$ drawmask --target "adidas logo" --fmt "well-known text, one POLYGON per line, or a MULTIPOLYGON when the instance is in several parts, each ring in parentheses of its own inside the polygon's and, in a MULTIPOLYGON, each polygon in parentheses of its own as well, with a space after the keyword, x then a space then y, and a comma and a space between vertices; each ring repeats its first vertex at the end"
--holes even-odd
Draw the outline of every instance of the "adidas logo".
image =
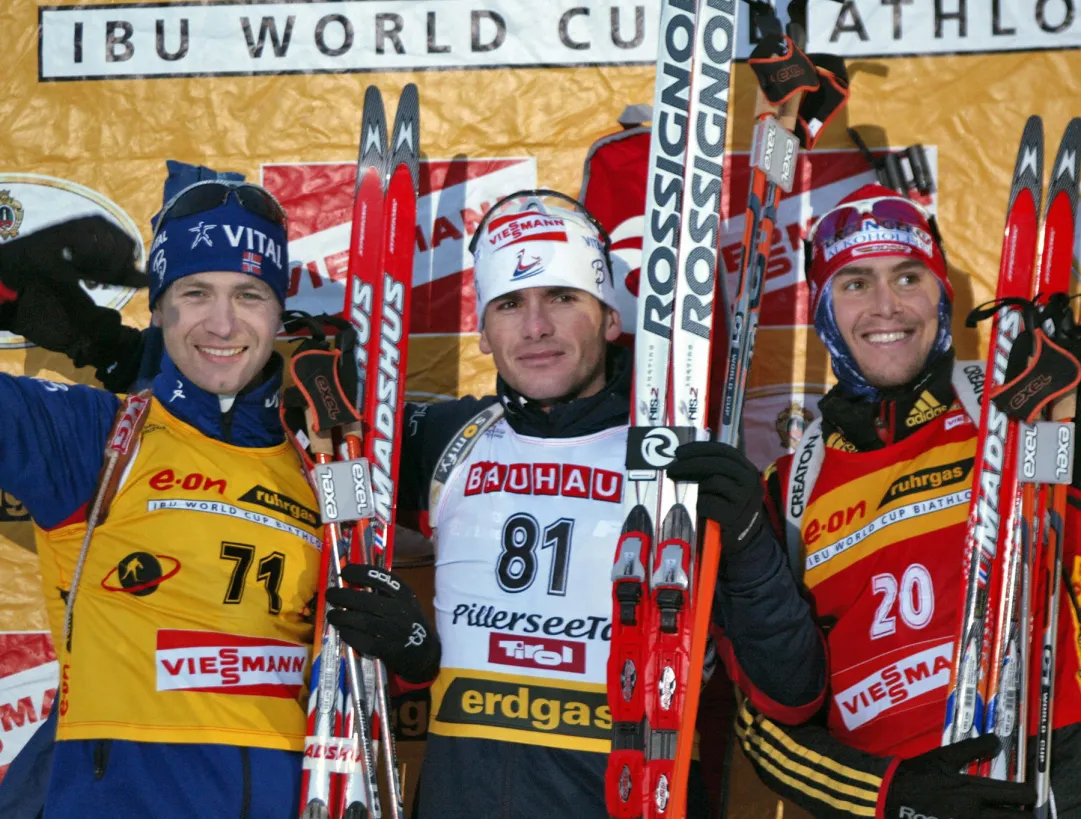
POLYGON ((929 391, 924 390, 916 401, 905 421, 905 425, 910 428, 923 424, 946 412, 949 407, 942 405, 929 391))

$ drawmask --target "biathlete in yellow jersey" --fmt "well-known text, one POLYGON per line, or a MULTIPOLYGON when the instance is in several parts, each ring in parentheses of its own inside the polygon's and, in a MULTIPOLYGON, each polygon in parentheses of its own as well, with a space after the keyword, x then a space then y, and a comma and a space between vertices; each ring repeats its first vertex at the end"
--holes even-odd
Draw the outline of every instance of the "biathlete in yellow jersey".
MULTIPOLYGON (((141 416, 136 443, 121 470, 106 516, 101 516, 84 552, 83 543, 111 429, 123 402, 102 390, 0 374, 0 486, 24 502, 35 523, 46 600, 60 667, 57 737, 44 811, 45 817, 292 817, 297 814, 312 634, 309 606, 316 592, 321 538, 315 497, 278 421, 282 363, 272 346, 280 325, 288 283, 286 214, 270 194, 259 186, 215 179, 188 186, 168 203, 159 217, 148 263, 152 318, 162 331, 165 352, 149 398, 123 405, 128 419, 141 416)), ((431 678, 438 663, 438 641, 431 626, 423 649, 404 656, 395 645, 373 638, 367 648, 407 677, 431 678)), ((0 254, 0 300, 19 301, 25 279, 4 264, 0 254)), ((78 238, 52 231, 57 259, 78 253, 78 238)), ((424 620, 414 598, 392 601, 388 611, 418 619, 424 620)))

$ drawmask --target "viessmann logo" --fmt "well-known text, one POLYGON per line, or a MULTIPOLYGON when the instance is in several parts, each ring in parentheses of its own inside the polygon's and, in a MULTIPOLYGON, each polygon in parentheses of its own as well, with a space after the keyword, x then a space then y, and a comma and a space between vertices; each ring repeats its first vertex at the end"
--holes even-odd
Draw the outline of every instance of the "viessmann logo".
POLYGON ((560 640, 543 637, 533 637, 494 632, 489 635, 489 662, 498 664, 582 674, 586 669, 586 643, 560 640))
POLYGON ((289 698, 295 697, 303 684, 309 649, 303 645, 267 638, 193 630, 162 629, 157 632, 156 659, 157 691, 180 690, 289 698))
POLYGON ((850 730, 854 730, 898 705, 934 690, 947 686, 949 682, 953 642, 944 642, 913 654, 876 671, 868 676, 836 694, 834 698, 846 727, 850 730))

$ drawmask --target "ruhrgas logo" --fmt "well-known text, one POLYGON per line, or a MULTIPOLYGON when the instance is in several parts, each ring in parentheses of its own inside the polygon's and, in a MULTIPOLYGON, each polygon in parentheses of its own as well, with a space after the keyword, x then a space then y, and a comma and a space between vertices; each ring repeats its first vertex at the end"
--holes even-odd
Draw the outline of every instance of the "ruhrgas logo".
POLYGON ((489 662, 498 664, 558 671, 581 674, 586 672, 586 644, 581 642, 560 640, 538 636, 526 636, 494 632, 489 635, 489 662))
POLYGON ((929 490, 936 490, 942 487, 964 482, 968 478, 974 463, 974 458, 967 458, 955 462, 928 467, 900 477, 890 485, 879 504, 880 508, 903 497, 929 490))

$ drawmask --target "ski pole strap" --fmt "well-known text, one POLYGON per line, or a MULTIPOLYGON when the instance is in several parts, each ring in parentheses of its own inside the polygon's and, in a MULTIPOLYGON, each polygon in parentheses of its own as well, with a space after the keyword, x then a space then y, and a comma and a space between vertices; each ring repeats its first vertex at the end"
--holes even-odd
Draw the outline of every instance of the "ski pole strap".
POLYGON ((109 507, 119 487, 120 480, 138 448, 137 444, 151 405, 152 391, 147 389, 126 397, 118 410, 106 442, 102 469, 99 474, 87 517, 85 533, 75 565, 65 605, 64 640, 67 650, 70 651, 73 610, 82 572, 96 526, 107 518, 109 507))
POLYGON ((1030 423, 1038 420, 1046 406, 1073 391, 1081 380, 1081 366, 1072 354, 1047 337, 1042 327, 1037 327, 1031 334, 1034 344, 1018 344, 1019 337, 1011 351, 1006 371, 1007 382, 993 392, 991 399, 998 409, 1008 416, 1030 423))
POLYGON ((796 134, 803 148, 809 150, 813 148, 820 134, 844 107, 849 97, 849 81, 844 60, 838 56, 826 54, 812 54, 807 57, 813 64, 818 80, 816 88, 805 95, 800 105, 796 126, 796 134))
POLYGON ((441 454, 430 484, 428 509, 431 514, 436 509, 445 486, 456 466, 466 458, 482 435, 503 417, 504 407, 501 401, 496 401, 483 409, 469 420, 450 441, 441 454))
MULTIPOLYGON (((810 500, 823 464, 826 449, 822 428, 822 418, 816 418, 805 430, 794 452, 785 495, 785 538, 790 569, 797 580, 802 581, 805 565, 805 559, 802 553, 802 519, 810 500)), ((951 383, 962 407, 969 418, 978 424, 981 412, 981 402, 984 384, 984 361, 954 361, 951 377, 951 383)))
POLYGON ((115 460, 110 478, 106 480, 106 468, 99 476, 94 499, 99 511, 93 525, 99 524, 106 519, 110 505, 119 487, 120 478, 137 450, 137 445, 151 405, 152 390, 148 389, 126 396, 118 411, 106 443, 106 464, 112 455, 115 460))
POLYGON ((291 368, 297 386, 314 415, 314 431, 319 432, 327 431, 336 426, 361 422, 361 417, 347 395, 339 378, 341 352, 336 350, 308 349, 297 353, 292 357, 291 368))

